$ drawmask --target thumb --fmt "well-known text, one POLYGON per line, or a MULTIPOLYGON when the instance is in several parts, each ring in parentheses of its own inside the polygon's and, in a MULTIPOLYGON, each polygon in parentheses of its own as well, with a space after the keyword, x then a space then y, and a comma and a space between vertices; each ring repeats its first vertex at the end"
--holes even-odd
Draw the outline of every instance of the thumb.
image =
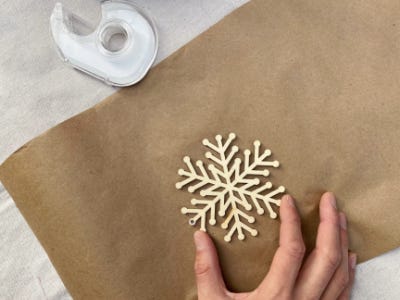
POLYGON ((211 300, 225 298, 227 294, 226 288, 221 273, 216 250, 212 241, 206 233, 202 231, 196 231, 194 235, 194 240, 196 249, 195 270, 198 294, 198 300, 211 300))

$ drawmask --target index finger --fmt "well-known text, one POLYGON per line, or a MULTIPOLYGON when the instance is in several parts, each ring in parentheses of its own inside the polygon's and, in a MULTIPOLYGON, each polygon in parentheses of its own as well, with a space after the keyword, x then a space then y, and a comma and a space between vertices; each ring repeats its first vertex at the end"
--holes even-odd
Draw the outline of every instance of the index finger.
POLYGON ((306 298, 319 299, 340 263, 342 258, 341 249, 339 219, 339 215, 336 206, 336 201, 334 195, 331 193, 326 193, 321 197, 320 208, 320 222, 317 235, 316 243, 316 247, 307 259, 300 273, 296 287, 295 294, 301 299, 306 298))
POLYGON ((295 283, 299 270, 301 266, 305 251, 305 246, 302 238, 300 217, 295 206, 293 198, 288 195, 286 195, 282 198, 280 210, 280 219, 281 219, 279 247, 274 256, 269 272, 257 290, 263 295, 263 291, 268 291, 268 293, 276 296, 281 295, 281 296, 291 292, 295 283))

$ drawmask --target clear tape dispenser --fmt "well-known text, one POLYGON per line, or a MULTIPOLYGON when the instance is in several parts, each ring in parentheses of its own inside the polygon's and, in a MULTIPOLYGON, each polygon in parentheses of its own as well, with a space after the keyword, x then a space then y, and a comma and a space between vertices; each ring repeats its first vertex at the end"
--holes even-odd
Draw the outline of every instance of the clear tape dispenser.
POLYGON ((103 0, 101 4, 102 17, 97 27, 93 28, 89 23, 64 8, 61 3, 56 3, 50 19, 51 31, 59 53, 62 59, 74 67, 111 85, 118 86, 127 86, 135 84, 144 77, 155 60, 158 48, 158 38, 155 26, 152 19, 131 3, 123 0, 103 0))

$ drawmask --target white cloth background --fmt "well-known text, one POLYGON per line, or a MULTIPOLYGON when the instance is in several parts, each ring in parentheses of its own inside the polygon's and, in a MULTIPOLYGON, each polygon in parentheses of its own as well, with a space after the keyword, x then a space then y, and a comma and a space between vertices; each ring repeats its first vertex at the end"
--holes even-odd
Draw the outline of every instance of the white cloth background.
MULTIPOLYGON (((92 106, 114 92, 115 89, 70 68, 63 64, 57 56, 49 31, 49 17, 56 1, 13 0, 1 2, 0 20, 0 163, 26 142, 55 125, 92 106)), ((0 184, 0 299, 71 299, 47 256, 4 188, 0 184)), ((135 0, 136 4, 150 12, 156 21, 160 38, 160 49, 157 61, 161 60, 221 19, 221 18, 248 0, 135 0)), ((400 294, 400 248, 362 264, 357 267, 357 277, 352 299, 397 299, 400 294)), ((99 0, 71 0, 63 2, 70 10, 96 22, 100 17, 99 0)))

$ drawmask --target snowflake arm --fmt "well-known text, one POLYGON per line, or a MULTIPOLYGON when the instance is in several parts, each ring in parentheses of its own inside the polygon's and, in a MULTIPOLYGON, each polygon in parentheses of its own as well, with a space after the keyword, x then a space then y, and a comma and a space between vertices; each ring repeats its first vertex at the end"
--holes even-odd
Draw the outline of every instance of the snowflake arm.
POLYGON ((192 198, 191 204, 195 206, 200 205, 205 205, 201 208, 189 208, 183 207, 180 211, 184 214, 195 214, 190 220, 188 224, 195 225, 200 218, 201 224, 200 230, 206 231, 206 216, 207 212, 210 212, 209 225, 215 225, 216 223, 215 215, 216 205, 224 197, 224 193, 215 192, 215 190, 221 187, 220 182, 214 179, 209 177, 209 175, 205 169, 202 161, 197 161, 196 164, 198 170, 194 167, 189 157, 185 156, 183 160, 186 164, 189 171, 182 169, 178 171, 179 176, 187 177, 183 181, 176 183, 176 188, 180 189, 187 184, 191 185, 187 188, 190 193, 193 193, 205 185, 209 185, 209 187, 200 191, 200 196, 214 196, 214 200, 200 199, 192 198))

